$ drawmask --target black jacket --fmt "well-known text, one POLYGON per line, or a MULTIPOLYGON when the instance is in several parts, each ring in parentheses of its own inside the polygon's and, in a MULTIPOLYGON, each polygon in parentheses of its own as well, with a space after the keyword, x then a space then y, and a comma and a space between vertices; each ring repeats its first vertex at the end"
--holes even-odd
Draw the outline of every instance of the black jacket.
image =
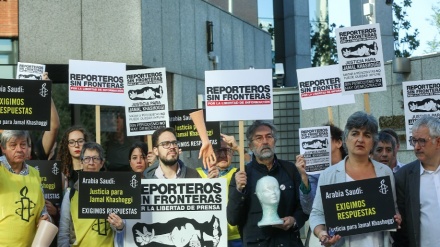
POLYGON ((265 165, 259 164, 254 157, 253 161, 246 166, 247 184, 243 194, 236 189, 236 183, 234 177, 231 180, 229 190, 229 199, 227 209, 227 216, 229 224, 234 225, 238 225, 243 242, 243 246, 264 246, 269 247, 288 246, 290 247, 303 246, 298 230, 303 226, 308 217, 302 210, 299 198, 299 192, 300 176, 294 164, 290 162, 279 160, 275 157, 275 161, 272 168, 269 172, 265 165), (280 185, 280 201, 278 207, 278 214, 280 218, 291 216, 295 218, 298 228, 292 228, 286 231, 272 226, 258 227, 257 223, 262 219, 262 209, 259 201, 255 193, 256 184, 259 179, 267 175, 275 177, 280 185))
POLYGON ((402 167, 395 175, 397 205, 402 218, 401 229, 398 229, 394 237, 395 242, 392 246, 401 247, 420 247, 420 161, 416 160, 402 167))

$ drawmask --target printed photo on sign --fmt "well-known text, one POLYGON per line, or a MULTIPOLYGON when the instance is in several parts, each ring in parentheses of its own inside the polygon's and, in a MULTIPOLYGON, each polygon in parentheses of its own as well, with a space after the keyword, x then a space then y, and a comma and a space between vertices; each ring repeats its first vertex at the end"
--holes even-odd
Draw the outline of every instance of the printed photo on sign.
POLYGON ((43 78, 43 74, 45 71, 45 65, 29 63, 26 63, 18 62, 17 67, 17 72, 16 79, 31 80, 42 80, 43 78))
POLYGON ((331 65, 327 66, 302 69, 297 69, 297 73, 301 104, 302 110, 333 106, 355 103, 354 95, 342 95, 340 74, 338 65, 331 65))
POLYGON ((42 187, 44 190, 44 195, 45 199, 50 201, 56 206, 61 206, 62 194, 62 177, 61 165, 60 161, 46 160, 27 160, 26 163, 31 166, 38 170, 40 174, 42 187))
POLYGON ((126 63, 118 63, 78 60, 69 60, 69 104, 99 105, 114 106, 125 106, 124 95, 124 79, 126 68, 126 63))
POLYGON ((325 221, 328 232, 334 235, 346 236, 377 231, 389 230, 397 228, 397 224, 394 219, 396 212, 390 178, 389 176, 375 178, 321 186, 321 196, 323 204, 325 217, 325 221))
POLYGON ((218 70, 205 72, 205 92, 206 114, 206 121, 223 121, 246 120, 255 120, 255 113, 258 112, 258 119, 273 120, 273 114, 272 69, 249 69, 247 70, 218 70))
POLYGON ((320 126, 322 127, 301 128, 299 129, 300 145, 300 152, 304 157, 306 164, 306 169, 307 174, 318 174, 325 169, 331 165, 331 143, 330 126, 320 126))
POLYGON ((125 229, 123 233, 124 246, 209 246, 218 247, 227 246, 227 231, 226 208, 227 203, 226 190, 226 179, 167 179, 163 180, 155 179, 142 179, 142 193, 141 220, 127 220, 125 229))
POLYGON ((365 25, 341 28, 336 29, 336 36, 338 57, 342 89, 343 94, 355 94, 382 91, 386 90, 384 63, 380 30, 380 26, 377 22, 376 24, 365 25))
POLYGON ((45 80, 18 80, 0 79, 0 129, 19 130, 50 130, 51 98, 52 85, 51 81, 45 80))
POLYGON ((152 68, 154 69, 131 70, 126 72, 124 79, 124 87, 126 91, 125 98, 125 110, 127 118, 127 135, 130 136, 145 135, 152 134, 156 129, 169 126, 167 90, 166 73, 165 68, 152 68))
MULTIPOLYGON (((176 130, 177 138, 179 142, 179 148, 183 150, 181 151, 199 150, 202 145, 201 139, 198 132, 196 127, 189 114, 193 112, 197 111, 197 109, 192 109, 190 110, 183 110, 171 111, 169 112, 170 118, 170 127, 172 127, 176 130)), ((205 122, 207 134, 210 141, 214 149, 220 148, 220 122, 205 122)))
POLYGON ((408 81, 402 82, 405 118, 405 124, 407 140, 407 149, 414 149, 410 142, 412 138, 412 126, 415 121, 423 116, 428 115, 438 118, 440 118, 440 82, 439 78, 434 80, 416 81, 408 81))
POLYGON ((140 219, 140 214, 141 196, 140 198, 141 189, 140 180, 141 174, 132 172, 80 172, 78 180, 80 181, 78 191, 79 195, 78 199, 79 209, 78 218, 106 218, 110 213, 114 213, 122 218, 129 219, 140 219))

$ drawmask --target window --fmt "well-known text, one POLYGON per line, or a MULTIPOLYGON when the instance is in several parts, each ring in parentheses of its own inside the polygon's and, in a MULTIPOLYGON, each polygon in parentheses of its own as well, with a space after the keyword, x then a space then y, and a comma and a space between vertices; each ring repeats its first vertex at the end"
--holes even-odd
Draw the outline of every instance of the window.
POLYGON ((9 79, 14 79, 16 75, 16 70, 18 59, 18 40, 14 39, 0 39, 0 78, 9 79))

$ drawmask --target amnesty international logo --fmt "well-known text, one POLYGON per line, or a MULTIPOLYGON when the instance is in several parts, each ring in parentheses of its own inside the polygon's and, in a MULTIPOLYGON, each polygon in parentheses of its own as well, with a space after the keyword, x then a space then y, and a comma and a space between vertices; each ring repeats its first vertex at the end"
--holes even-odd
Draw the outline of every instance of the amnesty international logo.
POLYGON ((95 221, 96 223, 92 225, 92 230, 97 232, 99 235, 106 236, 108 231, 110 228, 110 226, 106 219, 96 219, 95 221))
POLYGON ((15 213, 20 216, 22 220, 29 222, 31 216, 35 215, 33 214, 31 214, 31 209, 35 208, 35 206, 36 204, 26 196, 28 192, 28 189, 25 185, 20 191, 21 198, 20 200, 15 202, 15 204, 19 204, 19 208, 17 209, 16 209, 15 213))
POLYGON ((131 181, 130 180, 130 185, 132 188, 136 188, 138 185, 138 181, 136 179, 136 175, 133 175, 131 181))
POLYGON ((39 90, 39 94, 43 97, 47 97, 48 93, 48 90, 46 88, 46 83, 43 83, 41 89, 39 90))
POLYGON ((382 184, 379 186, 379 192, 383 194, 387 194, 388 190, 388 186, 386 184, 385 186, 385 181, 383 178, 380 183, 382 184))
POLYGON ((59 173, 59 168, 57 167, 57 163, 54 163, 52 168, 52 172, 55 176, 56 175, 59 173))

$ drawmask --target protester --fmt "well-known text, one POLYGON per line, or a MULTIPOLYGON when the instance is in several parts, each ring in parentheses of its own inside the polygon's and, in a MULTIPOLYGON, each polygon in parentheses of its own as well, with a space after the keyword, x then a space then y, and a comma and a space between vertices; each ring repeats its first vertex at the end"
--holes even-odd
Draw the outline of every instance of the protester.
MULTIPOLYGON (((124 226, 123 221, 113 213, 109 215, 107 219, 79 219, 78 192, 78 185, 79 181, 76 181, 73 187, 68 189, 65 194, 62 203, 58 242, 58 247, 83 246, 114 246, 114 230, 123 230, 124 226), (104 227, 95 228, 98 226, 104 225, 104 227)), ((86 142, 82 147, 80 158, 83 168, 83 172, 99 172, 105 162, 104 151, 100 144, 92 142, 86 142)))
MULTIPOLYGON (((153 152, 158 158, 158 162, 147 168, 144 173, 145 179, 172 179, 195 178, 200 178, 200 176, 196 170, 188 167, 179 159, 179 148, 175 130, 172 128, 159 128, 152 134, 153 152)), ((127 229, 124 227, 121 232, 117 232, 115 239, 117 246, 123 247, 127 229)), ((133 225, 137 221, 121 219, 118 215, 114 215, 116 221, 122 221, 124 225, 133 225)))
POLYGON ((276 246, 303 246, 298 230, 302 227, 307 219, 307 215, 303 213, 299 198, 299 194, 300 176, 294 164, 277 158, 274 151, 277 138, 275 126, 271 123, 258 120, 248 127, 246 135, 249 144, 249 148, 253 153, 252 161, 245 167, 245 171, 238 171, 234 176, 230 183, 229 190, 229 199, 227 209, 227 215, 228 221, 231 225, 238 226, 243 240, 243 246, 265 246, 269 247, 276 246), (276 178, 281 188, 282 188, 278 208, 278 215, 283 219, 283 224, 271 226, 258 227, 257 223, 262 219, 262 209, 259 201, 255 194, 257 181, 264 176, 272 176, 276 178))
POLYGON ((147 161, 146 155, 148 152, 148 148, 146 143, 144 142, 140 142, 140 141, 133 144, 129 151, 129 163, 131 168, 134 172, 138 172, 142 174, 142 178, 144 178, 144 172, 148 166, 147 161))
POLYGON ((440 246, 440 239, 437 235, 440 231, 440 227, 438 221, 440 218, 440 170, 439 166, 440 162, 440 122, 439 118, 430 116, 425 116, 415 121, 412 127, 412 135, 410 138, 410 143, 414 148, 414 152, 417 159, 401 168, 396 174, 397 202, 399 210, 402 215, 403 220, 401 229, 397 231, 395 238, 396 243, 395 246, 426 247, 436 247, 440 246))
POLYGON ((3 154, 0 158, 0 186, 1 190, 0 197, 1 204, 0 237, 0 246, 30 246, 35 235, 39 222, 43 220, 51 220, 46 210, 40 175, 36 169, 26 164, 25 159, 30 147, 30 136, 28 131, 18 130, 4 130, 0 138, 1 148, 3 154))
POLYGON ((200 176, 195 169, 185 166, 183 162, 179 158, 179 144, 176 138, 176 131, 172 128, 159 128, 152 134, 153 151, 159 161, 157 164, 154 164, 146 170, 146 178, 172 179, 175 178, 200 178, 200 176))
POLYGON ((393 137, 390 135, 384 132, 379 132, 378 136, 378 140, 375 143, 372 153, 372 159, 376 161, 386 165, 393 169, 393 164, 395 164, 397 160, 396 156, 397 152, 396 151, 396 144, 393 137))
MULTIPOLYGON (((381 231, 342 237, 338 234, 331 236, 327 231, 320 186, 324 185, 361 180, 385 176, 390 176, 393 194, 395 198, 394 178, 391 169, 387 166, 370 159, 369 155, 373 147, 376 136, 378 132, 378 125, 377 121, 374 117, 363 112, 358 111, 351 115, 347 121, 344 132, 344 144, 348 154, 345 159, 323 171, 320 176, 311 214, 310 217, 310 226, 316 236, 324 246, 389 246, 390 242, 389 231, 381 231)), ((394 218, 399 226, 401 219, 396 207, 396 214, 394 218)))
MULTIPOLYGON (((222 139, 220 148, 215 150, 216 160, 216 164, 208 169, 200 168, 202 167, 197 168, 198 172, 202 178, 215 178, 217 177, 226 178, 228 191, 229 193, 229 185, 232 178, 234 174, 238 169, 232 166, 231 167, 233 153, 238 150, 238 146, 234 137, 229 135, 221 134, 222 139)), ((228 247, 238 247, 242 246, 240 235, 237 227, 228 224, 228 247)))
POLYGON ((82 169, 82 164, 80 158, 80 154, 84 143, 91 141, 91 137, 88 133, 83 127, 77 126, 72 126, 65 131, 62 137, 60 142, 59 147, 57 154, 57 160, 60 160, 62 168, 63 178, 63 191, 68 187, 72 187, 77 180, 79 175, 76 173, 82 169))
POLYGON ((404 164, 398 161, 397 154, 400 148, 400 143, 399 138, 396 132, 393 130, 389 128, 385 128, 380 131, 380 133, 385 133, 390 134, 393 138, 396 144, 395 153, 396 158, 395 161, 390 167, 393 171, 395 174, 402 166, 403 168, 404 164))

